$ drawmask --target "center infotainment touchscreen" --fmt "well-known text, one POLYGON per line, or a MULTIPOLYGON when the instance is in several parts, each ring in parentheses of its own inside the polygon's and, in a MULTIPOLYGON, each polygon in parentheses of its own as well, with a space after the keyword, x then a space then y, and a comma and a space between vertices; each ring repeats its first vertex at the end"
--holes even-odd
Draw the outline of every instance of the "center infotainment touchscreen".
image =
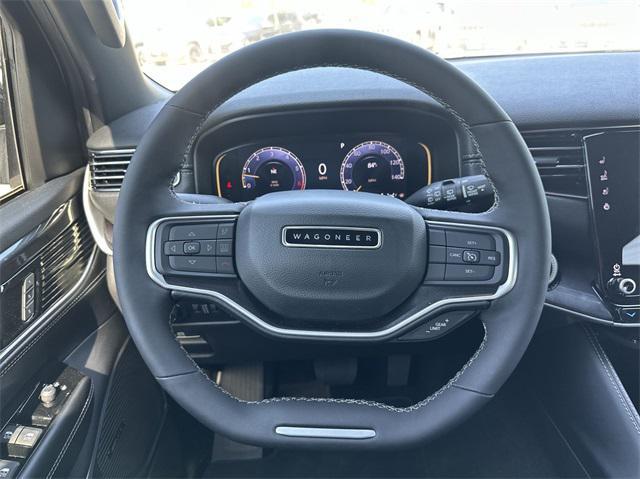
POLYGON ((603 293, 617 304, 627 305, 639 303, 638 289, 640 282, 640 130, 631 131, 611 131, 585 137, 584 141, 591 193, 591 205, 593 212, 594 225, 599 253, 600 287, 603 293))

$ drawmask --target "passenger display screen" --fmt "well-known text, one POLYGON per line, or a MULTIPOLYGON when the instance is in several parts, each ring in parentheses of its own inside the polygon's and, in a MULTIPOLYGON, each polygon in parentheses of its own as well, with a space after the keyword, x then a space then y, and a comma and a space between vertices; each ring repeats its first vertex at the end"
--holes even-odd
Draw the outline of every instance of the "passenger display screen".
POLYGON ((591 203, 600 262, 600 285, 604 293, 617 304, 638 304, 638 287, 628 294, 623 294, 615 285, 627 277, 640 287, 640 131, 634 131, 615 131, 589 136, 584 139, 591 194, 591 203))

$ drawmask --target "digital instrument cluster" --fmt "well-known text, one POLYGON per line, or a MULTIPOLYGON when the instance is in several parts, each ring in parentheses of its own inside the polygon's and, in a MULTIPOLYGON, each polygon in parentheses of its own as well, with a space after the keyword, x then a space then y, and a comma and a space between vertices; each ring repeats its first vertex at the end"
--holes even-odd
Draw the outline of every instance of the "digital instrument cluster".
POLYGON ((216 195, 235 201, 248 201, 267 193, 279 191, 313 189, 339 189, 391 195, 403 199, 432 181, 433 161, 431 151, 426 144, 401 138, 393 135, 377 135, 371 139, 358 134, 347 137, 328 137, 295 141, 273 141, 269 143, 245 145, 228 150, 216 157, 213 162, 216 195))

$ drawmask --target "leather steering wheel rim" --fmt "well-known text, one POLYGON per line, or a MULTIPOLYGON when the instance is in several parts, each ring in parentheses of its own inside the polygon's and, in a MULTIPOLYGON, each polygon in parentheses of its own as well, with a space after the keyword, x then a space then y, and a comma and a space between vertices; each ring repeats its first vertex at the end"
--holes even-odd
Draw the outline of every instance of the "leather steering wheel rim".
POLYGON ((510 375, 526 349, 536 327, 544 302, 550 253, 550 226, 544 191, 528 149, 508 116, 481 88, 451 64, 422 49, 382 35, 344 30, 319 30, 282 35, 239 50, 207 68, 173 96, 154 121, 137 148, 120 192, 114 231, 114 266, 119 297, 129 331, 150 370, 168 394, 204 425, 235 440, 267 447, 294 447, 387 448, 404 446, 434 437, 470 415, 490 399, 510 375), (190 153, 208 115, 233 95, 262 80, 290 71, 326 66, 355 68, 377 72, 400 80, 434 97, 468 136, 461 146, 461 154, 478 162, 490 177, 496 192, 496 203, 487 213, 473 214, 420 210, 425 219, 445 220, 462 218, 469 224, 502 226, 510 231, 517 242, 518 271, 511 292, 493 302, 489 310, 481 315, 486 334, 477 352, 445 386, 412 407, 398 408, 367 401, 299 398, 277 398, 248 403, 232 396, 209 379, 178 344, 167 320, 172 302, 170 292, 151 281, 147 271, 146 235, 150 224, 163 216, 238 213, 240 206, 232 203, 218 204, 205 197, 176 195, 171 186, 173 177, 190 153), (339 434, 327 437, 294 437, 278 433, 277 427, 298 426, 346 431, 374 431, 365 438, 339 434))

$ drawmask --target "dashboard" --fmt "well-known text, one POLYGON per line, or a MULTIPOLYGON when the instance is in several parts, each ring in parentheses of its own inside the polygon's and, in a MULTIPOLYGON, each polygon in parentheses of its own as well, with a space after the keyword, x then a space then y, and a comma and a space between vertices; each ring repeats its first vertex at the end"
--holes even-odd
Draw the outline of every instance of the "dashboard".
MULTIPOLYGON (((505 109, 524 136, 545 186, 553 231, 553 251, 557 266, 545 300, 547 307, 605 325, 625 326, 620 331, 636 330, 640 320, 640 262, 637 255, 640 232, 638 169, 640 165, 637 100, 640 86, 637 80, 640 53, 529 56, 462 60, 455 64, 487 90, 505 109)), ((233 201, 247 201, 275 188, 299 188, 294 174, 276 170, 276 182, 254 182, 250 175, 268 163, 262 155, 280 156, 284 162, 304 170, 303 188, 343 189, 341 170, 349 153, 364 142, 385 142, 399 154, 404 167, 404 179, 393 179, 383 163, 366 169, 381 173, 382 177, 364 175, 364 190, 407 197, 428 183, 482 173, 472 159, 461 158, 459 145, 466 137, 429 96, 398 81, 369 72, 340 68, 323 68, 293 72, 256 84, 223 104, 205 121, 190 156, 186 158, 175 186, 176 192, 220 196, 233 201)), ((147 127, 166 102, 162 101, 139 109, 94 132, 86 145, 95 155, 94 161, 113 161, 114 149, 129 158, 147 127)), ((113 223, 118 184, 98 190, 99 181, 90 192, 91 202, 108 223, 113 223)), ((362 183, 362 178, 343 174, 345 185, 357 189, 362 183)))
POLYGON ((457 152, 457 136, 444 119, 414 110, 392 107, 375 109, 344 109, 268 114, 239 119, 215 129, 209 134, 205 133, 197 146, 195 155, 196 177, 199 192, 216 195, 232 201, 250 201, 263 194, 278 191, 314 189, 326 189, 368 192, 393 196, 403 199, 434 181, 460 175, 460 163, 457 152))

